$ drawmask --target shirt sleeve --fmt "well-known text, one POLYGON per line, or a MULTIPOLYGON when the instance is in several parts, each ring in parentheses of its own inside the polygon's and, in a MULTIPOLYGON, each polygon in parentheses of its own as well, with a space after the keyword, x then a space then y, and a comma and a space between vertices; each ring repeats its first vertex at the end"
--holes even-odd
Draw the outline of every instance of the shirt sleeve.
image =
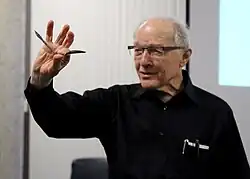
POLYGON ((81 95, 70 91, 66 93, 60 94, 55 91, 53 87, 53 82, 47 87, 41 90, 37 90, 34 86, 30 84, 29 80, 26 88, 24 92, 28 102, 32 114, 34 119, 41 128, 49 137, 58 138, 85 138, 96 137, 98 138, 106 133, 109 129, 113 121, 113 117, 115 113, 116 109, 116 93, 114 92, 114 88, 110 88, 106 89, 100 88, 90 91, 86 91, 81 95))
POLYGON ((225 178, 250 179, 250 170, 249 165, 244 148, 236 122, 231 107, 225 112, 221 113, 219 116, 223 121, 220 126, 216 137, 217 139, 215 143, 213 148, 213 152, 215 153, 214 157, 214 161, 212 164, 214 168, 214 172, 213 172, 216 176, 216 178, 225 178))

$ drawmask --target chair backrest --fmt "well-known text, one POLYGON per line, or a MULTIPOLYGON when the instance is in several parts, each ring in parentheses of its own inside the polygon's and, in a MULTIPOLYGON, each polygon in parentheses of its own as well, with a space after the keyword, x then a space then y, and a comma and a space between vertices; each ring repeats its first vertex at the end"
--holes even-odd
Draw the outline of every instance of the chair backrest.
POLYGON ((107 162, 105 158, 81 158, 73 161, 72 164, 71 179, 108 179, 108 166, 107 162))

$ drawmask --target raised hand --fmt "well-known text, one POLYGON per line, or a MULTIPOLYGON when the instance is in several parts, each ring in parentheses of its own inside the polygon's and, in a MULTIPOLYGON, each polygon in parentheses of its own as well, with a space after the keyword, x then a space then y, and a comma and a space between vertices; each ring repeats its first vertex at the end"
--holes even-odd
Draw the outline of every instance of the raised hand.
POLYGON ((49 46, 51 48, 49 48, 45 45, 41 48, 35 61, 33 65, 32 71, 31 80, 30 82, 38 88, 43 88, 49 85, 49 84, 53 78, 55 76, 68 64, 70 60, 70 56, 65 54, 70 51, 69 48, 72 44, 74 40, 74 36, 73 32, 69 31, 70 30, 70 26, 68 25, 64 25, 61 31, 55 41, 53 43, 53 31, 54 23, 53 21, 49 21, 47 25, 46 36, 46 42, 49 46))

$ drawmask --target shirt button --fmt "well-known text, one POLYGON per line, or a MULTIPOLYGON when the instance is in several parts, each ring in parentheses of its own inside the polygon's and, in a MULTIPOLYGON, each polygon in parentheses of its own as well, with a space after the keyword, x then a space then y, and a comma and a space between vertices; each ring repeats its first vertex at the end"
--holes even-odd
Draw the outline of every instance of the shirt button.
POLYGON ((161 136, 164 136, 163 132, 159 132, 160 137, 161 136))
POLYGON ((163 108, 165 109, 163 110, 167 110, 167 106, 163 108))

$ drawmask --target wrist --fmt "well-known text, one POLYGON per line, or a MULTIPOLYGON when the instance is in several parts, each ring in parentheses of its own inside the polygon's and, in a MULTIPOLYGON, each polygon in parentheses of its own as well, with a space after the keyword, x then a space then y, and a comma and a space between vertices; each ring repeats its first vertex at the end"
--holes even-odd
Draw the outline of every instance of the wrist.
POLYGON ((40 74, 36 74, 33 72, 31 76, 30 83, 34 86, 39 89, 42 89, 48 86, 49 86, 49 85, 52 81, 52 79, 41 75, 40 74))

